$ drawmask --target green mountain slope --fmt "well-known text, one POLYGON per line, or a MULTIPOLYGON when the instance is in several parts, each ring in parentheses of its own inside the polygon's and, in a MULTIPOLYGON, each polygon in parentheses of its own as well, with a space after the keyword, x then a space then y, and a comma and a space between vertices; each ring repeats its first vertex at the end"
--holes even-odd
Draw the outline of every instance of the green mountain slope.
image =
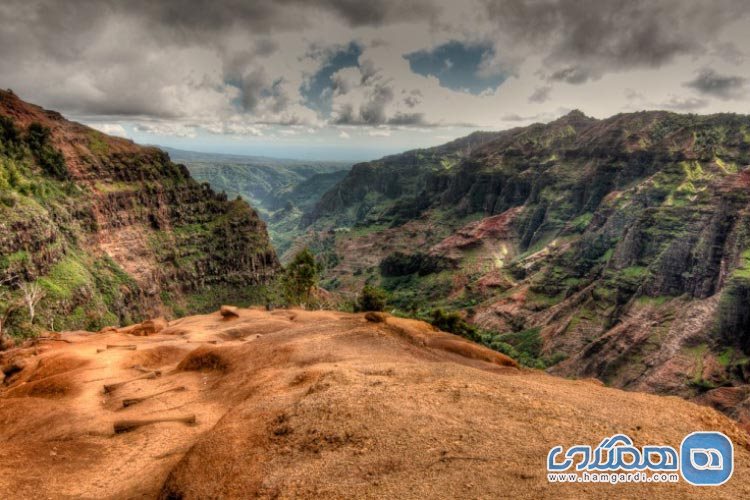
POLYGON ((214 307, 222 298, 245 303, 259 293, 259 288, 274 275, 279 265, 264 224, 244 201, 231 201, 192 179, 185 167, 171 162, 165 152, 106 135, 65 119, 60 115, 23 102, 11 92, 0 91, 0 290, 0 316, 23 297, 22 286, 37 286, 45 296, 36 308, 34 323, 26 307, 19 308, 3 326, 9 332, 31 333, 39 329, 94 329, 106 325, 129 323, 158 315, 171 315, 214 307))
POLYGON ((438 148, 414 151, 355 166, 347 177, 327 193, 305 219, 313 232, 296 243, 311 245, 328 265, 326 286, 345 295, 355 293, 366 280, 389 289, 394 307, 422 316, 436 306, 458 310, 482 330, 482 342, 564 375, 599 377, 611 385, 711 399, 725 397, 728 390, 743 402, 749 393, 750 317, 750 256, 750 117, 730 114, 702 116, 657 112, 624 114, 600 121, 574 112, 554 122, 466 138, 438 148))

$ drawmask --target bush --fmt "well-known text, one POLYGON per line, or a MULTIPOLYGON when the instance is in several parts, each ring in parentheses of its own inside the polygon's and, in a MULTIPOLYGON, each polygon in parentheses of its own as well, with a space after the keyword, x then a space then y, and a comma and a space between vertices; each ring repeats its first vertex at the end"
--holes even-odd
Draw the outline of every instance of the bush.
POLYGON ((476 342, 481 342, 481 336, 479 330, 474 326, 470 324, 459 314, 455 312, 447 312, 439 308, 432 311, 430 318, 430 323, 441 330, 465 337, 476 342))
POLYGON ((454 262, 450 259, 444 257, 420 253, 409 254, 405 254, 401 252, 394 252, 384 258, 379 265, 382 276, 395 277, 404 276, 416 273, 420 276, 425 276, 455 267, 454 262))
POLYGON ((382 311, 385 309, 387 302, 386 294, 384 290, 368 284, 363 287, 363 288, 357 300, 356 308, 358 312, 377 311, 382 311))
POLYGON ((0 116, 0 151, 12 151, 19 146, 20 136, 18 130, 15 126, 14 122, 10 117, 0 116))
POLYGON ((60 180, 67 180, 70 176, 62 153, 50 145, 50 130, 37 122, 33 122, 29 127, 26 139, 29 148, 44 171, 49 175, 60 180))
POLYGON ((303 250, 297 253, 292 261, 285 270, 282 280, 282 286, 284 297, 289 305, 296 305, 309 303, 312 289, 317 286, 319 274, 319 267, 315 260, 314 256, 308 248, 304 248, 303 250))

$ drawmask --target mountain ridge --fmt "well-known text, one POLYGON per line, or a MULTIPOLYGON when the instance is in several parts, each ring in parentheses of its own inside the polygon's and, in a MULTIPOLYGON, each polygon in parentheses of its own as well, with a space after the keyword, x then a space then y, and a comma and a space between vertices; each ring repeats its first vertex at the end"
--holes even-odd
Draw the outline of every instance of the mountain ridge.
POLYGON ((481 330, 476 340, 561 375, 599 378, 614 386, 712 401, 736 417, 750 422, 750 401, 747 397, 750 379, 750 321, 744 311, 750 308, 749 254, 750 244, 750 117, 736 114, 684 115, 659 110, 615 115, 601 120, 573 113, 554 121, 485 135, 469 148, 471 136, 436 148, 413 151, 354 166, 348 177, 326 194, 306 219, 311 234, 299 241, 314 248, 327 265, 324 285, 348 298, 365 283, 378 284, 390 292, 392 306, 407 314, 427 317, 434 307, 455 310, 481 330), (427 273, 412 270, 426 268, 412 263, 450 259, 451 263, 427 273), (722 402, 731 393, 734 404, 722 402))
MULTIPOLYGON (((4 225, 10 230, 0 239, 0 277, 15 289, 22 281, 35 282, 45 291, 39 318, 44 328, 91 328, 116 323, 125 323, 161 314, 172 315, 205 307, 214 307, 222 295, 243 302, 272 277, 280 265, 267 237, 265 225, 244 201, 232 201, 193 180, 185 167, 172 163, 167 154, 156 148, 139 146, 127 139, 111 137, 83 125, 65 120, 62 115, 22 101, 10 91, 0 91, 2 183, 4 225)), ((31 319, 19 314, 17 328, 25 331, 34 325, 20 324, 31 319)))

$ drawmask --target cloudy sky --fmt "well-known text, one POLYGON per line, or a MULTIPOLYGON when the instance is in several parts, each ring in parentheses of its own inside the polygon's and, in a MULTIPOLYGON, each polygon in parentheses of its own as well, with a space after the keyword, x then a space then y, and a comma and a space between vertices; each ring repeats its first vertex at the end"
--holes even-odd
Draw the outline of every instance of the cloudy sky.
POLYGON ((112 134, 128 136, 139 142, 166 145, 191 150, 324 159, 367 159, 407 149, 438 144, 478 129, 502 129, 553 119, 575 108, 596 117, 648 108, 698 113, 726 111, 750 113, 750 12, 746 0, 359 0, 1 0, 0 5, 0 88, 11 88, 22 97, 112 134))

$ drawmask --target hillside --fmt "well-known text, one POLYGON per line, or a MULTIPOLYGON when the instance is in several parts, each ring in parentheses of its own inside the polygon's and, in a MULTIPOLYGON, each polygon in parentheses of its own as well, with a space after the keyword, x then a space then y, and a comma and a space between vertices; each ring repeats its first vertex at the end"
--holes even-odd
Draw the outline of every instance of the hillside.
POLYGON ((184 166, 176 165, 159 149, 139 146, 127 140, 108 136, 80 124, 68 121, 58 114, 24 102, 10 91, 0 91, 0 262, 1 308, 16 300, 24 283, 36 284, 44 295, 31 325, 31 312, 21 307, 4 327, 17 335, 32 335, 36 329, 96 329, 107 324, 125 324, 156 315, 172 315, 214 308, 222 299, 246 303, 278 269, 277 257, 268 240, 265 225, 244 201, 230 200, 193 180, 184 166))
POLYGON ((267 223, 269 234, 276 250, 282 255, 288 248, 292 241, 303 232, 300 223, 302 216, 312 210, 323 195, 346 176, 350 165, 343 162, 322 162, 247 156, 190 152, 166 148, 174 161, 185 164, 193 177, 199 181, 206 182, 217 192, 225 192, 231 198, 240 196, 256 208, 261 218, 267 223))
POLYGON ((703 498, 748 498, 750 459, 747 434, 717 411, 678 399, 616 390, 588 380, 564 380, 537 371, 514 368, 507 357, 416 321, 384 316, 380 322, 369 322, 360 314, 290 310, 269 312, 242 308, 232 320, 217 313, 97 333, 73 332, 1 354, 0 363, 9 377, 0 392, 0 494, 4 497, 145 498, 453 498, 632 497, 685 498, 696 490, 683 481, 673 484, 548 484, 544 465, 548 451, 557 444, 597 443, 605 436, 626 431, 638 446, 652 444, 678 446, 685 435, 698 429, 723 431, 734 441, 734 476, 725 486, 700 489, 703 498), (174 420, 143 424, 148 419, 174 420))
POLYGON ((348 176, 326 194, 305 220, 315 232, 296 243, 310 245, 327 265, 325 287, 350 297, 367 281, 388 289, 393 307, 423 317, 436 307, 458 310, 481 329, 482 342, 532 365, 566 376, 597 377, 612 386, 706 400, 736 418, 750 422, 750 259, 750 117, 730 114, 699 116, 656 111, 617 115, 600 121, 575 111, 551 123, 493 133, 477 134, 436 148, 413 151, 354 166, 348 176))

